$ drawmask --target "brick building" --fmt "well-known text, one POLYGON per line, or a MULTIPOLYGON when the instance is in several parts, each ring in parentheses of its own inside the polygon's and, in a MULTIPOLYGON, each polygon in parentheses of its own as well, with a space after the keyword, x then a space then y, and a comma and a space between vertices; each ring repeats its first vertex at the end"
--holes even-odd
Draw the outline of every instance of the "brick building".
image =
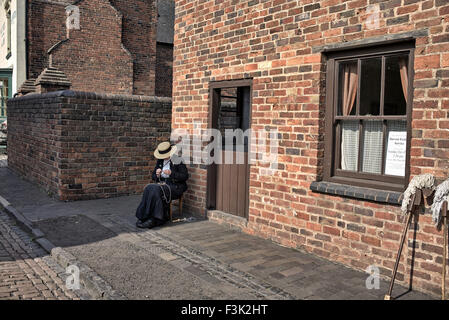
MULTIPOLYGON (((240 228, 248 233, 273 240, 287 246, 303 249, 363 271, 370 265, 379 266, 382 276, 391 276, 403 224, 399 206, 401 194, 413 176, 430 172, 442 181, 449 176, 449 5, 448 0, 302 0, 222 0, 176 0, 172 128, 193 131, 196 123, 203 129, 222 124, 216 118, 233 111, 225 99, 233 98, 241 108, 234 115, 240 119, 247 113, 246 125, 258 130, 277 130, 279 138, 278 169, 269 175, 265 174, 266 165, 258 162, 242 167, 191 165, 190 187, 184 202, 193 211, 240 228)), ((409 240, 399 267, 399 279, 404 283, 410 282, 410 271, 413 265, 413 287, 434 294, 440 294, 443 234, 436 230, 427 211, 423 211, 407 236, 409 240)))
MULTIPOLYGON (((81 0, 77 1, 49 0, 10 0, 24 5, 19 11, 26 13, 26 28, 23 28, 26 42, 26 80, 19 89, 19 97, 8 100, 8 167, 23 177, 39 185, 49 193, 62 200, 77 200, 103 198, 140 193, 151 178, 150 173, 155 161, 152 153, 159 143, 169 138, 171 126, 171 96, 173 45, 173 27, 174 5, 172 0, 81 0)), ((14 68, 13 73, 21 72, 14 68)))
POLYGON ((0 66, 10 68, 14 79, 12 89, 12 94, 17 92, 26 79, 25 91, 29 91, 32 84, 49 64, 49 49, 52 54, 53 66, 64 73, 71 83, 74 90, 90 91, 103 93, 171 96, 171 77, 174 8, 171 0, 132 1, 112 0, 82 0, 74 1, 58 0, 54 1, 40 0, 4 0, 0 22, 4 25, 4 38, 11 37, 17 44, 8 49, 5 39, 0 53, 6 50, 12 53, 4 59, 0 56, 0 66), (157 61, 162 67, 156 68, 157 61), (9 36, 9 30, 13 31, 9 36))

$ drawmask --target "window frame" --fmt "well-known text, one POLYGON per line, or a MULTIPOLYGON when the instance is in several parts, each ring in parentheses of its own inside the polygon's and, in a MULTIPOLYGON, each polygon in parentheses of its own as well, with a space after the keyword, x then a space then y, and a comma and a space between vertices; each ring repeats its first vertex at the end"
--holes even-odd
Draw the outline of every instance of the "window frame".
MULTIPOLYGON (((326 75, 326 95, 325 126, 325 146, 323 180, 331 182, 339 183, 363 187, 393 191, 404 191, 410 176, 410 152, 412 128, 411 127, 413 98, 414 60, 415 41, 407 41, 398 43, 343 50, 326 53, 327 62, 326 75), (370 57, 381 57, 387 55, 397 55, 400 54, 408 54, 408 85, 406 111, 406 116, 385 116, 381 110, 379 116, 348 116, 358 121, 369 120, 405 120, 407 127, 407 139, 405 173, 405 177, 398 177, 381 174, 345 171, 339 168, 340 150, 339 146, 340 142, 340 132, 337 132, 337 121, 342 120, 345 116, 338 116, 338 89, 339 79, 338 67, 340 62, 350 60, 364 59, 370 57)), ((382 72, 381 95, 380 99, 382 108, 384 104, 385 84, 385 58, 382 58, 382 72)), ((358 159, 360 171, 360 163, 363 140, 359 140, 359 150, 358 159)), ((383 148, 383 153, 385 153, 386 135, 385 124, 384 126, 383 137, 384 141, 383 148)), ((360 99, 360 84, 357 90, 358 99, 360 99)), ((358 63, 358 72, 360 80, 360 63, 358 63)), ((382 163, 382 172, 384 172, 385 163, 382 163)), ((362 130, 358 130, 361 137, 363 134, 362 130)))

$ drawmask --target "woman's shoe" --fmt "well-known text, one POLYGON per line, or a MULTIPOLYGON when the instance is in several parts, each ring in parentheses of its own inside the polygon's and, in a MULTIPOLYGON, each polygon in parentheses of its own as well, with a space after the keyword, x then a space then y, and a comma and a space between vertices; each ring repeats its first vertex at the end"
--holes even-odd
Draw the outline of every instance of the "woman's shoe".
POLYGON ((154 218, 155 226, 161 226, 165 224, 166 222, 165 220, 155 219, 154 218))
POLYGON ((139 220, 136 224, 137 227, 140 228, 145 229, 149 228, 153 228, 157 224, 151 219, 148 220, 144 222, 140 221, 139 220))
POLYGON ((137 227, 140 228, 147 228, 149 229, 160 226, 166 223, 165 222, 165 221, 157 219, 150 219, 144 222, 140 221, 139 220, 136 224, 137 227))

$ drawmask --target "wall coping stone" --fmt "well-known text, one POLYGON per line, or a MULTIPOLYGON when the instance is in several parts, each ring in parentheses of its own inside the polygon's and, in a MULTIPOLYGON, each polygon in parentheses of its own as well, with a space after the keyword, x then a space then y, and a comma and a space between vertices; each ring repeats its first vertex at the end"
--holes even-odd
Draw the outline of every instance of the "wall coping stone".
POLYGON ((36 93, 32 93, 22 96, 14 98, 9 99, 9 102, 17 102, 31 100, 39 100, 55 98, 63 97, 74 98, 86 99, 101 100, 116 100, 123 101, 142 102, 165 103, 171 103, 173 98, 165 97, 134 95, 114 94, 104 93, 88 92, 69 90, 63 90, 61 91, 56 91, 42 94, 36 93))

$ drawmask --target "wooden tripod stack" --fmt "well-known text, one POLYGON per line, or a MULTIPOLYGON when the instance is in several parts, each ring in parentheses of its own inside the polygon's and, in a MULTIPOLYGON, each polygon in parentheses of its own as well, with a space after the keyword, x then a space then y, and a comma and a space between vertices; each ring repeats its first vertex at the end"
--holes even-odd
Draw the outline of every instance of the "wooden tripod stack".
POLYGON ((415 210, 421 206, 425 202, 427 198, 431 197, 434 191, 430 189, 418 189, 415 194, 413 194, 410 202, 407 208, 407 211, 404 228, 402 234, 400 242, 399 250, 398 251, 391 281, 388 293, 385 296, 385 300, 391 300, 391 296, 399 264, 404 244, 407 234, 408 229, 411 221, 415 214, 415 210))

